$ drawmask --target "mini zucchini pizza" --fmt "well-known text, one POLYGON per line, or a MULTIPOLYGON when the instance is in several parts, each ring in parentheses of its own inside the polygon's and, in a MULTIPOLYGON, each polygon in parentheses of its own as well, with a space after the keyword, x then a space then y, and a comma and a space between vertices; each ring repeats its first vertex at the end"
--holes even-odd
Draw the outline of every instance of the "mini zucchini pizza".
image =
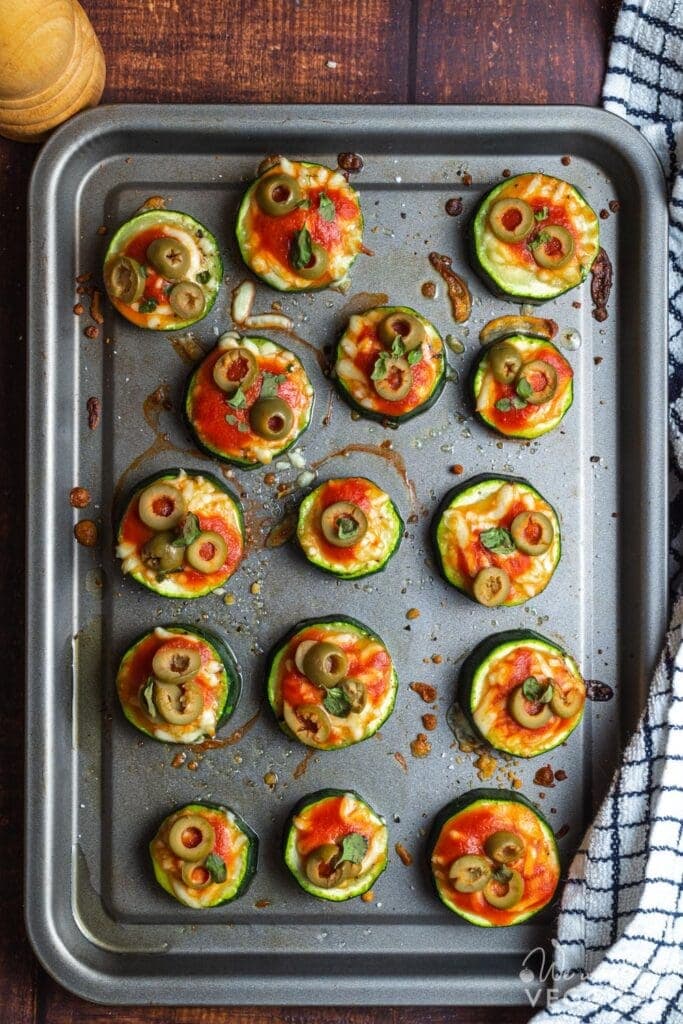
POLYGON ((514 301, 538 303, 553 299, 585 281, 599 250, 599 222, 595 213, 577 188, 560 179, 543 174, 525 173, 505 180, 484 197, 476 211, 470 228, 472 261, 475 269, 496 294, 514 301))
POLYGON ((334 372, 340 394, 344 400, 365 417, 378 421, 403 422, 428 409, 436 402, 445 384, 447 366, 442 338, 434 326, 424 317, 411 308, 399 306, 383 306, 352 316, 338 344, 334 372))
POLYGON ((123 712, 132 725, 148 736, 166 743, 193 743, 215 735, 216 731, 234 712, 241 690, 241 676, 233 654, 224 642, 212 633, 193 626, 160 626, 138 638, 122 658, 116 678, 116 687, 123 712))
POLYGON ((513 630, 488 637, 471 652, 461 667, 458 684, 458 700, 476 733, 494 749, 516 756, 528 758, 542 754, 564 743, 583 718, 586 695, 585 683, 574 660, 558 645, 533 631, 513 630))
POLYGON ((549 582, 559 561, 561 552, 560 526, 555 510, 525 479, 510 477, 481 475, 472 478, 447 493, 433 520, 433 538, 440 569, 446 581, 480 604, 491 607, 519 605, 541 593, 549 582))
POLYGON ((127 504, 118 528, 116 554, 122 561, 122 571, 149 589, 165 597, 187 599, 200 597, 223 585, 235 572, 243 556, 245 543, 243 513, 239 501, 225 485, 211 474, 172 468, 150 477, 136 487, 127 504))
POLYGON ((189 215, 176 211, 156 209, 138 213, 118 228, 108 247, 104 264, 104 284, 111 302, 122 315, 137 326, 158 331, 185 329, 206 316, 214 304, 222 279, 223 269, 217 241, 205 227, 189 215))
POLYGON ((298 515, 297 538, 305 556, 313 564, 343 579, 356 579, 381 571, 399 547, 403 535, 404 523, 391 497, 370 480, 362 477, 350 477, 329 480, 321 484, 306 497, 301 504, 298 515))
POLYGON ((536 438, 556 428, 573 403, 573 372, 571 366, 552 343, 546 339, 527 335, 516 334, 492 344, 483 351, 474 367, 471 384, 475 411, 482 422, 504 436, 518 438, 536 438))
POLYGON ((281 156, 279 162, 266 169, 247 190, 238 212, 236 234, 243 260, 251 271, 276 290, 292 292, 320 289, 343 282, 362 247, 363 219, 358 194, 341 173, 315 163, 291 161, 281 156))
POLYGON ((226 807, 202 802, 197 802, 180 808, 164 819, 149 847, 155 877, 160 886, 183 905, 198 909, 218 906, 233 901, 246 891, 256 871, 258 852, 258 837, 234 811, 226 807))
POLYGON ((284 839, 284 861, 300 887, 310 894, 329 901, 340 902, 359 896, 368 891, 388 865, 388 831, 384 822, 356 792, 333 789, 324 789, 304 797, 294 808, 286 825, 284 839))
POLYGON ((323 750, 339 749, 366 739, 377 731, 391 714, 395 702, 398 680, 390 655, 382 640, 368 627, 348 616, 305 620, 297 624, 270 652, 267 669, 267 688, 269 702, 283 731, 308 746, 323 750))
POLYGON ((217 345, 193 371, 188 381, 184 403, 185 417, 200 449, 215 457, 245 469, 267 464, 293 446, 309 424, 314 402, 314 390, 303 366, 293 353, 270 340, 259 337, 241 337, 232 331, 221 336, 217 345))
POLYGON ((552 901, 560 878, 560 861, 556 841, 551 827, 536 808, 519 793, 499 789, 478 789, 469 792, 445 806, 435 819, 428 842, 428 852, 432 877, 438 897, 447 908, 473 924, 486 927, 514 925, 527 920, 552 901))

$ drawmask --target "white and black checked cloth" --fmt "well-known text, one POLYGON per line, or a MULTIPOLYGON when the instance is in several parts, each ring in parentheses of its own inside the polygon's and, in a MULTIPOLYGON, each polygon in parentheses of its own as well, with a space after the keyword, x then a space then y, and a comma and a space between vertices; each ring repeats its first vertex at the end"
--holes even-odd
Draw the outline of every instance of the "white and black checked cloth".
MULTIPOLYGON (((648 702, 637 731, 625 752, 608 795, 571 866, 559 921, 555 965, 569 976, 567 994, 534 1019, 534 1024, 561 1022, 683 1024, 683 649, 682 645, 683 600, 678 599, 666 648, 652 683, 648 702)), ((670 202, 669 396, 672 458, 671 555, 675 588, 680 584, 682 562, 683 404, 683 171, 679 163, 683 152, 683 0, 642 0, 623 3, 614 31, 603 95, 604 107, 635 124, 658 152, 668 179, 670 202)))

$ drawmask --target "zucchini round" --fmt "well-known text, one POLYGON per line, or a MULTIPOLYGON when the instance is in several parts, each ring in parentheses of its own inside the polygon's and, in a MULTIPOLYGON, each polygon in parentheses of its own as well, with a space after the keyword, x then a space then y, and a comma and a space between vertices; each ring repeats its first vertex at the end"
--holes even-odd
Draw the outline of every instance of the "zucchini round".
POLYGON ((205 226, 189 215, 178 211, 155 209, 138 213, 121 225, 111 239, 105 256, 104 267, 105 286, 110 300, 120 314, 137 326, 156 331, 184 329, 204 318, 213 307, 223 276, 223 266, 217 241, 205 226), (152 265, 147 252, 154 241, 169 237, 178 239, 189 257, 182 279, 167 277, 152 265), (117 296, 112 279, 112 270, 121 256, 133 261, 128 268, 140 276, 140 286, 135 288, 133 302, 117 296), (171 291, 178 286, 176 297, 186 284, 190 284, 191 302, 180 305, 174 295, 172 306, 171 291))
POLYGON ((528 439, 536 438, 556 428, 573 403, 573 372, 569 363, 551 342, 544 338, 521 334, 515 334, 497 341, 483 349, 474 366, 471 378, 471 390, 475 412, 482 422, 503 436, 528 439), (520 379, 518 373, 510 383, 503 383, 494 376, 490 358, 505 345, 515 350, 523 366, 539 361, 549 365, 556 374, 556 388, 548 400, 539 404, 527 402, 519 391, 520 379))
POLYGON ((221 336, 217 345, 195 368, 188 379, 184 401, 185 418, 200 450, 243 469, 249 469, 267 464, 293 446, 309 425, 314 402, 313 387, 300 360, 290 351, 267 339, 259 337, 241 337, 233 331, 221 336), (250 352, 256 362, 257 374, 246 388, 239 387, 232 395, 221 389, 214 380, 214 368, 223 355, 240 349, 250 352), (282 436, 272 438, 259 435, 250 423, 250 413, 260 398, 273 395, 286 402, 293 414, 290 429, 282 436))
POLYGON ((256 872, 258 855, 258 838, 251 828, 229 807, 202 802, 196 802, 177 809, 162 822, 149 847, 155 877, 160 886, 180 903, 195 909, 214 907, 233 901, 245 892, 256 872), (178 820, 186 816, 199 817, 209 824, 209 838, 213 831, 213 841, 209 853, 198 860, 185 860, 174 853, 169 843, 171 829, 178 820), (190 883, 193 878, 197 881, 196 887, 190 883))
POLYGON ((561 556, 560 524, 555 510, 525 479, 504 475, 490 476, 483 474, 469 479, 448 492, 439 506, 432 523, 432 534, 439 567, 446 581, 472 599, 487 605, 513 606, 521 604, 542 592, 552 577, 561 556), (549 546, 542 554, 529 554, 519 549, 509 533, 515 518, 526 510, 541 516, 549 522, 553 533, 549 546), (489 568, 507 578, 509 589, 490 600, 478 596, 477 581, 489 568))
MULTIPOLYGON (((529 758, 545 753, 565 742, 583 718, 586 692, 585 684, 575 660, 555 643, 530 630, 511 630, 490 636, 477 645, 461 666, 458 682, 458 700, 475 733, 494 749, 519 757, 529 758), (540 688, 552 685, 552 692, 559 700, 565 694, 575 693, 577 706, 575 713, 565 717, 565 710, 560 714, 552 713, 548 721, 539 727, 536 722, 527 727, 516 720, 510 709, 511 697, 530 680, 535 680, 540 688)), ((530 701, 527 710, 532 716, 539 716, 549 700, 548 689, 536 693, 542 700, 530 701)), ((556 704, 552 700, 548 706, 552 712, 556 704)))
MULTIPOLYGON (((159 626, 137 638, 122 658, 116 677, 117 692, 122 709, 129 722, 148 737, 169 743, 193 743, 214 736, 216 732, 233 714, 241 693, 242 681, 240 672, 232 651, 223 640, 213 633, 195 626, 173 625, 159 626), (172 722, 165 718, 155 703, 155 682, 153 660, 159 650, 167 651, 177 648, 180 653, 188 649, 199 653, 202 667, 190 678, 194 686, 200 686, 203 698, 201 713, 189 722, 172 722)), ((183 678, 183 684, 190 680, 183 678)))
POLYGON ((388 865, 388 831, 385 823, 356 792, 334 789, 324 789, 304 797, 293 809, 286 824, 284 836, 284 862, 301 888, 309 894, 328 901, 343 902, 367 892, 388 865))
POLYGON ((278 163, 270 167, 252 183, 245 194, 238 212, 236 227, 236 235, 242 258, 251 271, 272 287, 280 291, 292 292, 316 290, 343 282, 362 247, 363 220, 358 193, 339 172, 315 163, 289 160, 281 156, 278 163), (288 205, 287 211, 273 214, 260 205, 259 199, 270 180, 286 178, 296 195, 296 203, 288 205))
POLYGON ((398 678, 390 655, 381 638, 367 626, 348 616, 332 616, 301 621, 273 647, 268 657, 266 673, 268 700, 280 726, 286 734, 308 746, 324 750, 339 749, 359 742, 376 733, 393 711, 398 685, 398 678), (331 688, 314 683, 304 672, 300 651, 297 664, 297 650, 303 642, 332 644, 346 656, 344 679, 331 688))
POLYGON ((135 487, 127 503, 118 528, 116 554, 122 561, 122 571, 144 586, 162 596, 181 599, 199 598, 223 585, 235 572, 243 556, 245 544, 244 518, 240 502, 227 486, 210 473, 175 468, 162 471, 147 478, 135 487), (142 521, 139 512, 140 499, 151 485, 159 482, 167 483, 183 496, 186 520, 193 515, 201 538, 205 533, 211 543, 221 541, 225 548, 225 557, 222 565, 209 572, 200 571, 187 560, 196 545, 188 543, 192 534, 183 537, 184 519, 177 523, 173 532, 183 554, 182 563, 175 569, 162 570, 148 558, 146 545, 160 534, 142 521))
POLYGON ((599 220, 579 190, 561 179, 538 173, 525 173, 505 180, 485 195, 475 212, 470 228, 471 258, 474 268, 496 295, 517 302, 541 303, 550 300, 579 285, 585 280, 599 251, 599 220), (513 241, 502 240, 492 228, 492 209, 503 200, 521 202, 534 212, 530 229, 521 239, 513 241), (540 257, 547 252, 549 258, 559 244, 554 227, 569 233, 571 243, 561 263, 554 266, 541 266, 540 257))
POLYGON ((354 409, 367 418, 381 422, 402 423, 427 410, 437 401, 445 385, 447 365, 442 337, 431 322, 411 308, 402 306, 382 306, 351 317, 337 347, 334 375, 340 395, 354 409), (399 336, 392 342, 383 342, 380 337, 380 324, 389 318, 401 314, 420 324, 423 330, 424 338, 419 346, 408 351, 399 336), (406 384, 390 398, 386 397, 384 384, 397 375, 397 384, 406 384))
POLYGON ((557 845, 552 829, 540 812, 523 795, 507 790, 481 788, 471 791, 446 805, 436 816, 428 841, 429 864, 437 896, 447 908, 473 924, 486 927, 514 925, 527 920, 551 901, 558 885, 561 867, 557 845), (467 856, 485 860, 487 871, 493 872, 492 887, 496 896, 505 893, 508 883, 502 880, 501 866, 521 877, 523 891, 520 898, 507 907, 495 906, 487 900, 485 893, 492 891, 484 887, 474 891, 459 891, 449 874, 458 860, 467 856), (491 837, 500 832, 512 833, 518 846, 523 845, 523 853, 502 865, 491 858, 491 837))
POLYGON ((305 557, 314 565, 343 579, 356 579, 382 571, 398 548, 403 535, 404 525, 397 508, 389 495, 371 481, 361 476, 328 480, 313 490, 301 503, 298 516, 297 537, 305 557), (355 543, 342 545, 330 541, 323 530, 322 519, 324 512, 339 504, 342 511, 347 505, 353 517, 353 508, 360 508, 364 517, 364 530, 355 543))

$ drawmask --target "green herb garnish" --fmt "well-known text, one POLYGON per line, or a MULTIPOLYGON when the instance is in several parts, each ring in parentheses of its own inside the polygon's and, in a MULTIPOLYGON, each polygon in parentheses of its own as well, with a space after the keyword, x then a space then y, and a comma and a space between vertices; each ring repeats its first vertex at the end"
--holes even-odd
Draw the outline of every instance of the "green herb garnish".
POLYGON ((503 412, 507 412, 513 409, 518 410, 527 407, 527 402, 516 394, 510 397, 504 397, 495 402, 495 408, 503 412))
POLYGON ((147 712, 151 718, 156 718, 156 707, 153 698, 153 690, 155 681, 154 677, 150 676, 141 691, 141 696, 146 708, 147 712))
POLYGON ((180 533, 171 541, 173 547, 187 547, 199 536, 200 530, 199 520, 194 513, 190 512, 184 516, 181 524, 180 533))
POLYGON ((526 678, 522 684, 522 693, 525 698, 532 703, 549 703, 553 695, 553 687, 551 683, 539 681, 534 675, 526 678))
POLYGON ((221 883, 225 881, 227 876, 227 872, 225 862, 221 856, 213 852, 207 856, 204 863, 213 881, 217 883, 221 883))
POLYGON ((304 228, 293 235, 291 250, 291 261, 294 268, 299 269, 306 267, 311 261, 313 256, 312 245, 312 239, 309 230, 304 228))
POLYGON ((244 392, 240 386, 229 400, 228 398, 228 404, 234 408, 239 409, 246 407, 247 401, 244 392))
POLYGON ((382 352, 378 357, 374 365, 371 375, 371 379, 376 381, 386 379, 388 371, 387 365, 388 353, 382 352))
POLYGON ((407 361, 410 366, 412 366, 416 364, 422 360, 422 353, 421 348, 417 348, 410 351, 407 356, 407 361))
POLYGON ((210 271, 206 270, 201 272, 196 275, 196 281, 201 284, 206 284, 209 280, 211 275, 210 271))
POLYGON ((358 533, 358 523, 352 516, 341 516, 336 523, 336 528, 337 536, 341 539, 350 539, 358 533))
POLYGON ((263 374, 262 384, 260 394, 260 398, 269 398, 276 397, 279 384, 283 382, 287 379, 286 374, 272 374, 266 371, 263 374))
POLYGON ((156 310, 158 304, 156 300, 152 298, 148 298, 139 304, 139 312, 144 313, 150 313, 156 310))
POLYGON ((336 209, 333 202, 325 192, 321 192, 319 199, 319 212, 322 218, 327 221, 330 222, 335 219, 336 209))
POLYGON ((392 356, 397 358, 402 357, 405 353, 405 345, 401 336, 397 334, 394 338, 392 343, 391 352, 392 356))
POLYGON ((500 527, 495 527, 482 532, 478 537, 483 546, 497 554, 506 555, 511 554, 517 549, 510 533, 507 529, 500 527))
POLYGON ((527 400, 532 394, 533 390, 528 380, 522 377, 517 383, 516 388, 517 395, 523 400, 527 400))
POLYGON ((535 211, 534 216, 535 220, 541 221, 547 218, 549 212, 547 207, 543 207, 540 209, 535 211))
POLYGON ((323 702, 323 707, 332 715, 338 717, 347 717, 351 710, 351 705, 349 701, 341 687, 336 686, 327 690, 323 702))
POLYGON ((367 852, 369 844, 367 838, 360 833, 353 832, 343 837, 341 845, 341 853, 339 859, 339 863, 346 861, 355 864, 360 864, 367 852))
POLYGON ((552 237, 548 231, 542 231, 533 238, 529 240, 528 244, 530 248, 535 248, 540 245, 551 241, 552 237))

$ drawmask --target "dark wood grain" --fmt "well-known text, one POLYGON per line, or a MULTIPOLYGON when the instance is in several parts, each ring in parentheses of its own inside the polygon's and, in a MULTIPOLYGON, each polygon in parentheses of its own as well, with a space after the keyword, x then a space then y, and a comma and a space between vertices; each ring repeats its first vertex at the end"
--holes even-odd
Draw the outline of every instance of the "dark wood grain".
MULTIPOLYGON (((549 5, 543 0, 339 0, 321 4, 320 0, 215 0, 205 5, 179 0, 90 0, 87 6, 109 62, 106 102, 464 102, 597 103, 608 37, 618 0, 587 0, 549 5)), ((425 1007, 410 1009, 197 1009, 113 1008, 91 1006, 65 992, 36 965, 23 931, 21 898, 23 735, 23 597, 24 387, 26 188, 36 149, 0 140, 0 454, 0 608, 5 694, 0 762, 0 848, 3 853, 0 893, 3 916, 0 932, 0 1024, 188 1024, 448 1024, 484 1024, 505 1019, 505 1024, 520 1024, 532 1016, 531 1009, 429 1009, 429 991, 424 994, 425 1007)))

